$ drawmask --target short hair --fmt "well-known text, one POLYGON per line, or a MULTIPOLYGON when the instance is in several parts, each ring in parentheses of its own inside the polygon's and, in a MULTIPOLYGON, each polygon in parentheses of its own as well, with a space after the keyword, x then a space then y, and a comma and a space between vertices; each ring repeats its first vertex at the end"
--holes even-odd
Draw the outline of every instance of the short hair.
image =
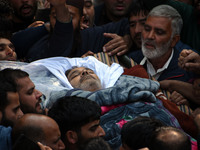
POLYGON ((74 96, 69 97, 67 96, 68 97, 63 97, 57 100, 49 110, 48 115, 49 116, 55 120, 59 126, 61 133, 61 137, 64 141, 65 138, 65 134, 68 130, 72 130, 78 132, 79 132, 82 126, 90 122, 101 119, 100 118, 101 113, 101 109, 100 107, 96 102, 89 100, 88 99, 74 96))
POLYGON ((150 150, 161 150, 159 149, 166 150, 191 150, 191 143, 189 137, 182 131, 181 130, 174 127, 169 127, 169 126, 167 127, 161 127, 156 130, 153 134, 151 140, 150 146, 150 150), (172 134, 175 133, 178 135, 175 137, 173 137, 172 134))
POLYGON ((15 85, 6 81, 2 75, 1 71, 0 73, 0 111, 4 111, 4 110, 9 104, 10 103, 7 98, 8 94, 8 92, 12 92, 16 93, 17 91, 15 85))
POLYGON ((183 25, 183 21, 180 15, 177 10, 172 7, 168 5, 160 5, 155 7, 149 12, 148 17, 150 16, 157 17, 163 17, 171 19, 172 31, 172 35, 180 35, 181 30, 183 25))
POLYGON ((93 149, 98 150, 111 150, 111 149, 108 143, 101 137, 94 137, 96 138, 92 138, 87 141, 84 147, 84 148, 81 149, 85 150, 95 150, 93 149))
POLYGON ((75 66, 73 66, 72 68, 65 71, 65 74, 68 79, 68 77, 69 73, 74 69, 79 67, 75 66))
POLYGON ((11 20, 5 17, 0 16, 0 38, 5 38, 10 40, 12 36, 13 24, 11 20))
POLYGON ((128 122, 122 127, 121 134, 122 145, 127 145, 130 149, 135 150, 146 147, 150 146, 149 145, 152 133, 159 127, 164 126, 164 124, 158 120, 156 119, 143 116, 140 116, 136 118, 135 119, 128 122))
POLYGON ((150 10, 146 5, 144 1, 145 0, 136 0, 132 2, 129 10, 128 17, 129 19, 132 15, 136 16, 140 14, 141 11, 143 14, 143 15, 147 16, 150 11, 150 10))
POLYGON ((17 90, 18 89, 21 87, 18 85, 17 86, 16 80, 19 79, 26 77, 29 77, 29 74, 26 72, 19 69, 5 68, 7 69, 5 69, 1 71, 0 71, 2 74, 2 75, 6 81, 15 85, 17 90))

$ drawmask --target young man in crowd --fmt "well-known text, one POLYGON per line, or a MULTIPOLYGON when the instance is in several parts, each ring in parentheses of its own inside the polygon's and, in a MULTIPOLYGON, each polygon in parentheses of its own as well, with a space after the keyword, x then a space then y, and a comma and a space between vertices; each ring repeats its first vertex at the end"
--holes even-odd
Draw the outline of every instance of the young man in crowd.
POLYGON ((73 97, 64 97, 59 99, 55 102, 50 110, 49 109, 48 116, 49 116, 55 120, 58 124, 61 131, 61 138, 63 141, 65 145, 68 150, 76 150, 81 149, 81 147, 85 145, 87 140, 94 137, 103 136, 106 134, 100 125, 100 121, 101 109, 99 105, 95 102, 87 99, 85 98, 76 97, 72 96, 73 97))

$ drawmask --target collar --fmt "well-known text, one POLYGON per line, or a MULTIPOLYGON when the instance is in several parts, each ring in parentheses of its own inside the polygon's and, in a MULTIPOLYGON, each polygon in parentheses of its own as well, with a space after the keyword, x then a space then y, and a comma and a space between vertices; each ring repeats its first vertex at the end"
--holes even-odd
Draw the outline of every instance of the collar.
POLYGON ((172 59, 174 53, 174 49, 172 49, 172 51, 171 55, 167 61, 162 68, 161 68, 156 71, 151 63, 148 59, 149 58, 144 57, 140 63, 140 65, 145 65, 146 63, 146 66, 148 74, 152 76, 156 79, 158 79, 163 71, 168 68, 169 65, 172 59))

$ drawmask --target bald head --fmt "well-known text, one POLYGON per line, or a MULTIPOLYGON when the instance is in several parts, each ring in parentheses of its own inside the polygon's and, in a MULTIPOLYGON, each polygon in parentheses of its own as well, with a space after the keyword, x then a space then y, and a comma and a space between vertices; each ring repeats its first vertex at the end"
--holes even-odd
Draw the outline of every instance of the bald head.
POLYGON ((13 142, 15 142, 18 137, 22 134, 23 134, 31 140, 35 142, 40 142, 44 144, 49 146, 54 149, 57 149, 58 145, 61 145, 61 147, 64 147, 64 145, 60 139, 60 131, 58 126, 56 122, 51 118, 47 116, 39 114, 26 114, 20 119, 19 119, 13 128, 12 135, 13 142))

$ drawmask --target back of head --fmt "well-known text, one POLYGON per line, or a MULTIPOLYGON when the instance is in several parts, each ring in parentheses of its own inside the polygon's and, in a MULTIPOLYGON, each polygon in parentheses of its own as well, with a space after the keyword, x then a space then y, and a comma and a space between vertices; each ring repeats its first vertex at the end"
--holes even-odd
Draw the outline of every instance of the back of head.
POLYGON ((79 131, 82 126, 90 122, 101 119, 100 118, 101 113, 101 109, 100 107, 96 102, 89 100, 85 98, 77 97, 74 96, 70 97, 63 97, 57 100, 50 109, 48 113, 48 115, 52 118, 58 123, 61 133, 61 138, 64 139, 65 135, 65 134, 68 130, 79 131))
POLYGON ((9 102, 7 98, 7 94, 8 92, 12 92, 16 93, 17 92, 16 89, 15 85, 10 82, 7 82, 4 77, 4 75, 1 71, 0 74, 0 111, 4 111, 5 107, 9 104, 9 102))
POLYGON ((5 69, 1 71, 0 71, 2 74, 2 75, 6 81, 11 82, 9 83, 15 84, 15 85, 18 89, 18 85, 16 84, 16 80, 21 78, 28 77, 29 77, 29 74, 24 71, 23 71, 19 69, 14 69, 8 68, 6 69, 5 69))
POLYGON ((163 124, 158 120, 152 118, 140 116, 141 117, 138 117, 133 120, 128 122, 122 127, 121 134, 122 145, 126 145, 131 149, 133 150, 142 148, 150 146, 149 145, 152 133, 156 130, 156 128, 163 126, 163 124))
POLYGON ((99 137, 97 137, 89 139, 87 143, 86 142, 86 146, 82 149, 85 150, 95 150, 93 149, 98 150, 111 150, 110 146, 109 145, 103 138, 99 137))
POLYGON ((160 5, 158 6, 153 8, 150 12, 148 16, 149 18, 149 16, 154 17, 162 17, 169 18, 172 22, 171 21, 172 26, 172 30, 173 34, 171 35, 180 35, 181 30, 183 25, 183 21, 180 15, 177 10, 172 7, 168 5, 160 5))
POLYGON ((5 18, 10 17, 13 15, 14 11, 12 7, 10 5, 8 1, 9 0, 0 0, 0 16, 7 17, 5 18))
POLYGON ((161 127, 156 130, 152 137, 150 145, 150 150, 161 150, 159 149, 166 150, 191 150, 191 143, 189 137, 182 131, 176 128, 172 127, 161 127))

